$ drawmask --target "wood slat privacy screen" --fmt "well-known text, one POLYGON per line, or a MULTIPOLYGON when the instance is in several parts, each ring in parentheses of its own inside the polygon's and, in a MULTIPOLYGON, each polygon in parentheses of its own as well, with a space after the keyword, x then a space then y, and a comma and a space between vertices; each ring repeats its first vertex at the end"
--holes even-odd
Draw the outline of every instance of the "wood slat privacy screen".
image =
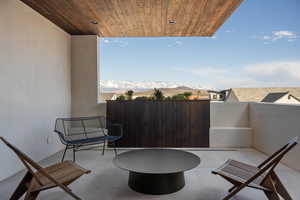
POLYGON ((107 118, 113 123, 119 123, 123 125, 124 135, 117 145, 120 147, 209 147, 210 108, 209 100, 185 101, 132 101, 107 101, 107 118))

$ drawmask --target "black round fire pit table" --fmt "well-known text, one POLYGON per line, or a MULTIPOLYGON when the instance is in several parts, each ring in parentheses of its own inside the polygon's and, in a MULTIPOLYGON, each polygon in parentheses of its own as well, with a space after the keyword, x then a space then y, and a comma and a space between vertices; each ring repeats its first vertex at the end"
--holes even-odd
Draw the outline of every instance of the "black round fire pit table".
POLYGON ((179 191, 181 189, 185 186, 184 172, 194 168, 200 164, 200 158, 194 154, 184 151, 180 150, 168 149, 144 149, 142 150, 134 150, 122 153, 115 157, 113 161, 116 166, 122 169, 129 171, 129 178, 128 183, 129 187, 138 192, 149 194, 167 194, 179 191))

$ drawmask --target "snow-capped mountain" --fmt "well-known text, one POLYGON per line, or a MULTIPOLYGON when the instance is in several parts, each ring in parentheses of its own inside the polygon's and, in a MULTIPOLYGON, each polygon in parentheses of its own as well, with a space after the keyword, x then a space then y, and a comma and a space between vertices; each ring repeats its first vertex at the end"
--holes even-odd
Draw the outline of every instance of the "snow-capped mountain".
POLYGON ((187 87, 194 89, 204 89, 204 88, 200 86, 182 83, 169 82, 159 81, 145 81, 139 82, 135 81, 115 80, 101 80, 100 83, 100 88, 102 91, 106 91, 124 90, 128 89, 137 90, 143 90, 157 88, 168 88, 187 87))

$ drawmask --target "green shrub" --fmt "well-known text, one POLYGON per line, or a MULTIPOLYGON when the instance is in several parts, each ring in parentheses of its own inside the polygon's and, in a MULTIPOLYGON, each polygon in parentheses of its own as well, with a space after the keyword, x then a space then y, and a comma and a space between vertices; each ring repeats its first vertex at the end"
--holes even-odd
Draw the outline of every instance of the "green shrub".
POLYGON ((149 98, 148 96, 148 100, 155 100, 155 97, 154 96, 150 96, 149 98))
POLYGON ((186 99, 190 99, 188 98, 193 94, 190 92, 184 92, 183 94, 186 99))
POLYGON ((121 100, 125 100, 125 96, 123 95, 121 95, 117 97, 116 100, 123 101, 121 100))
POLYGON ((141 101, 145 100, 149 100, 150 99, 146 96, 139 96, 141 97, 136 97, 135 100, 141 100, 141 101))
POLYGON ((185 96, 183 95, 185 94, 176 94, 178 95, 174 95, 172 98, 172 100, 186 100, 185 96))

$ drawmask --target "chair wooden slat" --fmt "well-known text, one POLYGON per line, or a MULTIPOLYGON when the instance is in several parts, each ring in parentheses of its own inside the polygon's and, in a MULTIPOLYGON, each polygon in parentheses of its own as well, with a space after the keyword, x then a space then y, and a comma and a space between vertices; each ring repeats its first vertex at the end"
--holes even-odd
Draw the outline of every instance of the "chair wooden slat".
MULTIPOLYGON (((74 163, 73 163, 69 161, 64 161, 66 162, 56 164, 49 167, 44 168, 45 171, 59 182, 65 184, 63 185, 67 185, 69 184, 78 178, 85 174, 90 173, 90 171, 82 168, 74 163)), ((36 171, 36 175, 43 185, 38 184, 34 179, 31 183, 34 191, 38 191, 56 187, 56 184, 55 184, 42 174, 36 171)))
MULTIPOLYGON (((229 160, 219 168, 218 169, 213 171, 213 173, 218 174, 231 179, 238 182, 243 183, 246 181, 258 172, 259 170, 257 167, 246 164, 233 160, 229 160)), ((264 177, 265 176, 260 176, 252 182, 252 185, 256 187, 259 187, 260 183, 263 181, 264 177)))

